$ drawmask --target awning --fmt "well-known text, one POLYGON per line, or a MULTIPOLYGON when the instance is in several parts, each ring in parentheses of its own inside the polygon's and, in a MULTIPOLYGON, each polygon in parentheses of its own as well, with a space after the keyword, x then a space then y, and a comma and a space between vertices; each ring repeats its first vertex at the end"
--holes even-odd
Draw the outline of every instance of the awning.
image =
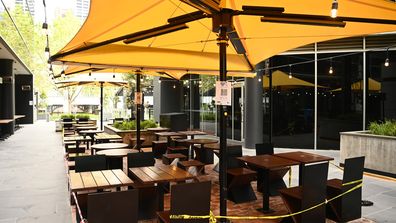
MULTIPOLYGON (((368 78, 368 90, 371 91, 381 91, 381 83, 371 78, 368 78)), ((359 80, 361 81, 354 82, 351 86, 351 90, 355 91, 359 90, 363 90, 363 80, 359 80)), ((343 90, 342 89, 342 88, 339 88, 332 90, 334 92, 343 90)))
MULTIPOLYGON (((108 65, 126 67, 133 69, 168 69, 194 72, 205 71, 217 71, 219 67, 218 57, 217 34, 212 31, 212 18, 207 18, 185 23, 189 28, 125 45, 122 40, 111 44, 69 55, 61 56, 65 52, 125 35, 168 24, 168 19, 187 14, 198 10, 178 0, 156 0, 134 1, 125 0, 109 1, 91 0, 90 12, 86 21, 74 38, 59 52, 52 59, 63 61, 67 64, 87 64, 108 65)), ((254 66, 265 59, 291 49, 311 43, 353 36, 357 36, 396 30, 396 25, 388 25, 347 21, 345 28, 322 26, 300 25, 269 22, 261 22, 261 16, 238 15, 233 17, 235 29, 240 37, 230 34, 231 39, 240 39, 242 45, 246 51, 246 55, 238 54, 233 47, 228 47, 227 70, 231 72, 248 72, 253 70, 249 64, 254 66)), ((242 11, 242 5, 270 7, 284 7, 285 13, 294 14, 304 14, 329 16, 332 1, 290 0, 246 0, 242 1, 228 0, 219 2, 222 8, 230 8, 242 11)), ((378 19, 396 19, 396 4, 390 1, 380 0, 339 0, 339 17, 356 17, 378 19)))

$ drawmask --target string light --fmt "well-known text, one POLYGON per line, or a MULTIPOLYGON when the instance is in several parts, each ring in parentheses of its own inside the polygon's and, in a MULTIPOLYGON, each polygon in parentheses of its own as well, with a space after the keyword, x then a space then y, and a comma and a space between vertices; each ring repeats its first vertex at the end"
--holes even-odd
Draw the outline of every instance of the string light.
POLYGON ((384 66, 387 67, 388 67, 390 63, 389 62, 389 47, 387 50, 387 56, 385 60, 384 66))
POLYGON ((292 78, 291 65, 289 65, 289 79, 293 79, 292 78))
POLYGON ((42 30, 43 28, 44 35, 48 35, 49 34, 48 29, 48 23, 46 22, 45 21, 42 25, 42 30))
POLYGON ((158 83, 161 83, 161 80, 158 80, 158 83))
POLYGON ((173 86, 174 90, 176 87, 175 83, 173 86))
POLYGON ((90 71, 88 75, 91 76, 91 72, 90 71))
POLYGON ((330 63, 329 74, 333 74, 334 70, 333 72, 332 62, 332 58, 330 58, 330 63))
POLYGON ((260 76, 258 79, 258 82, 261 82, 262 80, 260 76))
POLYGON ((333 0, 331 10, 331 18, 335 18, 337 17, 338 7, 338 2, 337 0, 333 0))

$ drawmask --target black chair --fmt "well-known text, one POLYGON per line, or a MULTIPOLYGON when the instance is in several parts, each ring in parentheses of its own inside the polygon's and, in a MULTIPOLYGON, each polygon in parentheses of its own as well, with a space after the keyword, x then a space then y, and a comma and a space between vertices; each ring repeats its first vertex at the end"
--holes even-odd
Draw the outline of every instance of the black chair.
MULTIPOLYGON (((287 188, 279 190, 281 197, 290 213, 294 213, 309 208, 325 201, 326 197, 326 186, 328 171, 328 162, 324 163, 306 166, 303 173, 303 177, 304 181, 302 186, 287 188)), ((327 206, 323 205, 316 208, 291 217, 295 223, 326 223, 326 207, 327 206)))
POLYGON ((170 210, 157 213, 159 222, 168 223, 168 222, 175 223, 207 223, 210 221, 207 219, 193 219, 189 220, 181 219, 170 219, 170 215, 180 215, 184 214, 191 215, 207 215, 210 213, 211 191, 211 181, 205 181, 203 182, 187 183, 174 185, 171 187, 170 210))
MULTIPOLYGON (((155 217, 158 206, 159 200, 158 191, 157 187, 153 184, 147 185, 140 184, 135 181, 134 189, 138 189, 139 197, 139 208, 138 219, 141 220, 146 219, 150 219, 155 217)), ((136 153, 127 153, 127 162, 128 168, 141 167, 154 166, 155 162, 154 155, 152 152, 140 152, 136 153)), ((128 176, 133 179, 132 175, 128 172, 128 176)))
MULTIPOLYGON (((273 169, 269 171, 270 185, 270 195, 273 196, 279 195, 278 190, 284 188, 286 188, 286 185, 283 179, 284 175, 291 169, 288 167, 283 167, 281 168, 273 169)), ((256 151, 256 155, 273 155, 274 153, 274 147, 272 143, 259 143, 261 144, 256 144, 255 149, 256 151)), ((262 179, 263 177, 259 170, 257 176, 257 191, 262 192, 262 183, 263 181, 262 179)))
MULTIPOLYGON (((328 218, 337 222, 345 222, 350 221, 361 218, 361 207, 362 193, 361 188, 359 188, 343 196, 332 201, 327 204, 327 216, 328 218)), ((359 184, 359 182, 363 178, 364 164, 365 158, 363 155, 362 157, 358 157, 346 159, 345 160, 343 179, 334 179, 328 180, 327 185, 327 195, 328 199, 329 199, 349 190, 359 184), (349 182, 356 182, 354 181, 358 181, 358 182, 348 185, 342 185, 349 182)))
POLYGON ((250 169, 244 167, 246 166, 240 161, 236 158, 242 156, 242 147, 236 147, 228 150, 227 151, 227 198, 235 203, 240 203, 252 201, 257 199, 255 194, 251 185, 251 181, 256 180, 257 172, 250 169))
POLYGON ((75 172, 95 171, 102 170, 107 170, 106 157, 105 155, 91 155, 89 156, 81 156, 75 157, 75 172))
MULTIPOLYGON (((86 217, 89 223, 108 223, 112 222, 123 223, 138 223, 138 190, 129 190, 127 191, 107 192, 103 193, 83 194, 77 195, 78 199, 78 203, 82 213, 82 215, 86 217)), ((77 211, 76 216, 77 222, 81 221, 80 217, 77 211)))

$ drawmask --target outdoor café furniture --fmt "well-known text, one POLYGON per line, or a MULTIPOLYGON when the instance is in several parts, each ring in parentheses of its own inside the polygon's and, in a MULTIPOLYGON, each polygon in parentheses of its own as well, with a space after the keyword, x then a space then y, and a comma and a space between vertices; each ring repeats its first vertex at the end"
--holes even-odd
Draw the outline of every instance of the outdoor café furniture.
POLYGON ((271 169, 275 169, 283 167, 286 167, 299 164, 299 162, 279 157, 272 155, 259 155, 257 156, 247 156, 236 158, 244 162, 249 166, 256 168, 257 172, 261 173, 263 177, 262 184, 267 186, 263 186, 263 208, 259 210, 265 213, 273 212, 269 206, 269 186, 270 184, 269 173, 271 169))
MULTIPOLYGON (((283 178, 288 171, 290 171, 290 167, 281 167, 283 168, 274 169, 270 170, 269 174, 270 182, 270 194, 271 196, 275 196, 279 195, 278 189, 286 188, 286 185, 283 179, 283 178)), ((273 155, 274 153, 274 147, 272 143, 261 143, 255 145, 256 155, 273 155)), ((257 190, 258 192, 262 192, 262 175, 258 172, 257 179, 257 190)))
MULTIPOLYGON (((137 138, 135 137, 131 137, 129 138, 130 142, 130 146, 133 146, 134 150, 135 149, 138 147, 137 142, 137 138)), ((140 141, 139 139, 140 143, 139 147, 140 149, 142 145, 146 139, 142 137, 140 137, 140 141)))
POLYGON ((292 160, 299 162, 299 185, 302 185, 304 178, 305 175, 303 174, 306 164, 316 163, 320 162, 324 162, 334 160, 334 158, 305 152, 300 151, 297 151, 293 152, 281 153, 273 154, 276 156, 287 159, 292 160))
POLYGON ((186 222, 203 223, 207 223, 210 221, 207 219, 187 220, 183 219, 170 219, 170 215, 187 215, 204 216, 210 214, 211 192, 211 181, 202 181, 204 182, 185 183, 172 186, 171 190, 170 205, 170 210, 158 212, 158 221, 161 223, 179 223, 186 222), (200 192, 198 193, 191 193, 194 191, 200 192))
POLYGON ((188 147, 182 146, 168 146, 167 149, 167 153, 170 154, 179 153, 185 155, 187 158, 189 154, 189 150, 188 147))
POLYGON ((95 126, 80 126, 82 127, 77 127, 75 128, 78 133, 81 131, 86 130, 95 130, 99 127, 95 126))
POLYGON ((154 153, 154 157, 158 159, 162 157, 162 155, 166 153, 167 149, 167 141, 162 141, 158 140, 160 141, 152 141, 152 152, 154 153))
POLYGON ((183 161, 179 161, 177 164, 177 166, 187 171, 189 171, 190 166, 191 167, 194 167, 196 171, 196 175, 199 176, 197 175, 205 174, 205 164, 197 160, 187 160, 183 161))
POLYGON ((91 153, 93 156, 94 152, 95 151, 101 150, 116 149, 124 149, 129 147, 129 145, 125 143, 103 143, 99 144, 95 144, 90 147, 92 148, 91 153))
POLYGON ((131 153, 127 154, 127 164, 128 168, 137 167, 153 166, 155 165, 155 161, 154 156, 152 152, 138 152, 136 153, 131 153))
POLYGON ((122 137, 118 135, 114 134, 103 133, 99 133, 94 136, 94 138, 96 143, 108 143, 112 141, 122 141, 122 137))
POLYGON ((90 136, 92 138, 91 145, 95 144, 94 143, 94 136, 99 133, 103 133, 103 131, 102 130, 98 130, 92 129, 94 130, 83 130, 79 131, 79 134, 83 136, 90 136))
POLYGON ((166 165, 171 165, 175 159, 178 159, 180 161, 186 160, 188 159, 187 156, 180 153, 165 153, 167 154, 163 154, 162 159, 162 163, 166 165))
MULTIPOLYGON (((326 197, 326 186, 328 171, 328 163, 322 163, 306 166, 303 174, 304 180, 301 186, 294 187, 281 189, 279 190, 281 197, 290 213, 296 213, 307 209, 312 207, 325 201, 326 197)), ((295 223, 326 223, 326 206, 322 205, 313 209, 291 217, 295 223)))
POLYGON ((88 136, 66 136, 68 137, 64 137, 63 140, 66 143, 75 143, 76 149, 78 150, 81 143, 86 143, 87 147, 86 149, 89 149, 90 146, 89 145, 92 140, 92 138, 88 136))
POLYGON ((227 198, 235 203, 242 203, 257 200, 256 196, 251 185, 252 181, 256 180, 257 172, 250 169, 244 167, 246 165, 236 158, 243 156, 242 155, 242 147, 238 147, 234 149, 228 150, 227 151, 227 198))
POLYGON ((97 223, 113 222, 120 223, 138 223, 138 190, 128 190, 126 191, 121 191, 100 193, 96 193, 88 194, 87 199, 87 206, 86 208, 87 212, 85 215, 88 222, 97 223))
MULTIPOLYGON (((220 144, 218 143, 215 143, 211 144, 205 144, 204 149, 211 150, 212 150, 214 154, 218 157, 219 157, 220 144)), ((242 146, 240 145, 229 143, 227 141, 227 150, 231 150, 235 149, 240 150, 238 149, 242 150, 242 146)), ((212 169, 215 170, 217 173, 219 170, 219 163, 216 163, 215 167, 212 169)))
MULTIPOLYGON (((189 136, 190 139, 194 139, 196 135, 206 135, 208 134, 202 131, 192 130, 189 131, 178 131, 178 133, 180 133, 186 136, 187 137, 189 136)), ((189 151, 188 154, 190 159, 192 155, 190 155, 192 152, 192 144, 191 146, 188 142, 187 143, 188 139, 176 139, 175 142, 175 146, 184 146, 188 147, 189 151)))
POLYGON ((166 132, 170 130, 169 128, 161 127, 156 127, 152 128, 147 128, 148 131, 157 132, 166 132))
POLYGON ((176 132, 155 132, 157 142, 160 138, 161 137, 167 137, 167 146, 170 146, 171 145, 171 141, 172 141, 171 137, 176 136, 184 136, 183 134, 176 132))
POLYGON ((213 155, 213 151, 204 149, 205 144, 211 144, 219 142, 217 141, 219 140, 211 139, 200 138, 198 139, 191 139, 187 141, 188 143, 192 145, 195 151, 196 156, 195 159, 206 164, 213 164, 214 160, 213 155), (198 144, 201 146, 199 147, 195 147, 194 144, 198 144))
POLYGON ((88 156, 83 156, 75 157, 75 172, 95 171, 108 169, 107 168, 106 161, 106 157, 103 155, 92 155, 88 156))
POLYGON ((130 153, 135 153, 139 151, 132 149, 109 149, 107 150, 102 150, 95 153, 98 155, 105 155, 107 160, 107 168, 110 169, 123 169, 123 157, 125 157, 130 153))
POLYGON ((69 173, 70 188, 71 192, 89 191, 96 190, 100 190, 125 186, 133 186, 133 181, 120 169, 115 169, 111 170, 88 171, 84 172, 73 172, 69 173))
POLYGON ((182 182, 190 179, 194 179, 195 177, 186 171, 181 169, 176 166, 164 166, 159 166, 128 168, 133 180, 134 180, 142 184, 149 184, 147 185, 157 184, 158 196, 159 201, 158 204, 158 211, 164 211, 164 189, 163 185, 165 185, 170 182, 182 182))
MULTIPOLYGON (((361 209, 362 191, 361 187, 355 190, 336 199, 327 203, 327 213, 326 211, 327 218, 337 222, 346 222, 361 218, 361 209)), ((327 199, 329 199, 339 195, 344 192, 347 191, 361 183, 363 178, 364 165, 365 157, 364 156, 360 157, 345 159, 344 168, 343 179, 331 179, 327 181, 327 199)))

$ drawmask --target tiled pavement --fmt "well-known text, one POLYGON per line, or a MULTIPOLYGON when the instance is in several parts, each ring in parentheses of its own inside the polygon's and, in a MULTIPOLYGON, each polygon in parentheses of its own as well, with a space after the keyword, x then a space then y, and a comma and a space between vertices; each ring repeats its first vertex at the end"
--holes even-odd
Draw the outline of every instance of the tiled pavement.
MULTIPOLYGON (((38 122, 33 125, 26 125, 5 141, 0 141, 0 223, 17 222, 73 222, 68 201, 67 182, 60 135, 54 132, 54 123, 38 122)), ((363 198, 374 202, 374 206, 362 208, 364 218, 354 222, 376 222, 381 223, 396 222, 396 181, 381 179, 369 176, 364 176, 363 198)), ((260 214, 254 209, 261 206, 261 194, 257 193, 258 200, 244 205, 238 205, 228 202, 229 214, 242 216, 251 215, 255 216, 260 214)), ((208 165, 206 169, 209 174, 200 178, 213 179, 212 202, 212 208, 217 214, 218 206, 218 190, 217 175, 208 165)), ((272 197, 271 206, 276 210, 275 214, 281 214, 286 212, 280 197, 272 197)), ((328 178, 342 177, 342 172, 331 165, 328 178)), ((335 163, 338 163, 338 151, 316 151, 320 154, 336 157, 335 163)), ((298 169, 294 167, 292 173, 292 185, 297 185, 298 169)), ((253 155, 255 151, 249 150, 244 150, 244 155, 253 155)), ((166 201, 165 208, 169 208, 169 195, 165 196, 166 201)), ((272 221, 232 221, 236 222, 274 222, 272 221)), ((286 149, 276 149, 276 152, 289 151, 286 149)))

